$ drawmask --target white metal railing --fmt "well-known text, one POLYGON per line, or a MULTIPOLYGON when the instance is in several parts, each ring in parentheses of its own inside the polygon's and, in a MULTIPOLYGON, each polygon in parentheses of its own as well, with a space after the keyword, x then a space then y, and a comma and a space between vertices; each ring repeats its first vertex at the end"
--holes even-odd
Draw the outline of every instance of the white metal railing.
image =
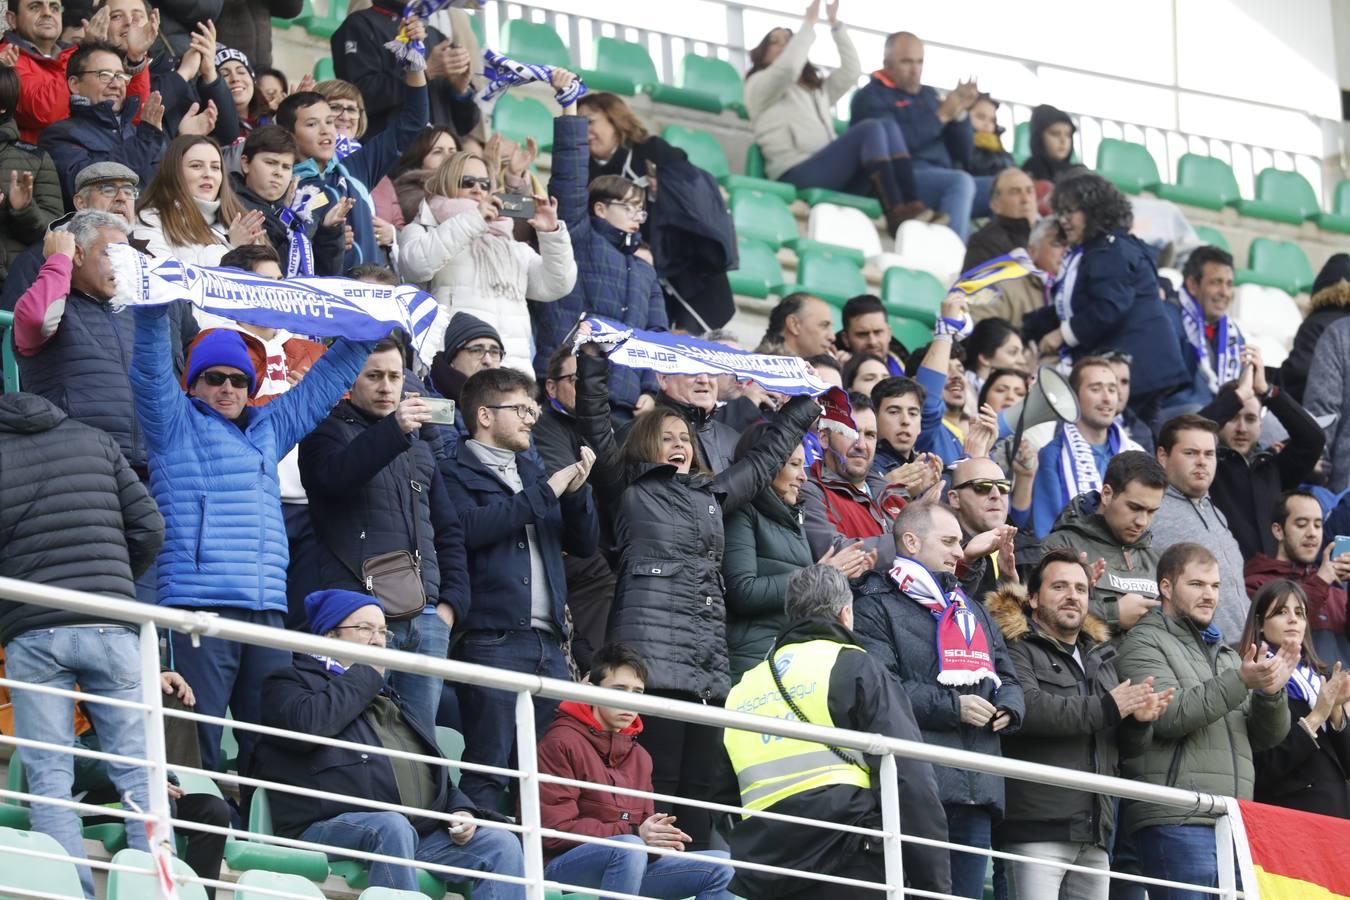
MULTIPOLYGON (((98 751, 44 744, 19 737, 0 735, 0 743, 119 761, 149 769, 149 808, 141 812, 90 805, 67 798, 53 798, 2 788, 0 798, 9 802, 45 803, 141 823, 154 822, 279 846, 323 851, 333 857, 418 867, 451 882, 482 878, 523 885, 528 900, 543 900, 546 888, 631 900, 629 895, 544 880, 542 842, 545 837, 618 847, 631 852, 666 856, 670 851, 544 828, 541 818, 538 787, 543 783, 566 784, 728 813, 761 816, 817 828, 865 835, 882 842, 887 883, 878 884, 740 860, 720 861, 735 868, 874 889, 890 898, 947 896, 904 887, 902 843, 957 849, 986 857, 1035 862, 1063 870, 1105 874, 1099 870, 903 834, 895 763, 897 757, 1215 814, 1220 887, 1206 888, 1112 872, 1111 879, 1182 888, 1235 900, 1242 895, 1236 887, 1231 816, 1238 811, 1228 798, 869 734, 759 716, 715 707, 611 690, 244 623, 204 613, 118 600, 0 577, 0 599, 66 609, 99 617, 99 621, 132 623, 140 627, 142 698, 139 704, 3 679, 0 683, 12 690, 33 690, 143 710, 146 727, 146 759, 137 760, 98 751), (339 654, 356 662, 513 692, 518 756, 516 769, 474 765, 421 754, 326 739, 325 744, 458 769, 497 773, 519 781, 519 823, 503 823, 293 787, 256 777, 173 766, 174 771, 206 776, 224 784, 323 799, 337 799, 350 805, 506 830, 523 839, 524 878, 366 853, 304 841, 183 821, 170 816, 163 722, 167 716, 304 741, 312 736, 162 706, 159 678, 159 628, 305 653, 339 654), (583 782, 538 772, 533 696, 624 708, 686 722, 827 743, 881 757, 879 776, 882 818, 880 830, 583 782)), ((214 878, 185 878, 221 890, 234 890, 234 884, 214 878)), ((96 869, 118 868, 114 863, 80 861, 96 869)), ((15 893, 5 885, 5 868, 0 866, 0 891, 15 893)), ((7 848, 0 853, 24 854, 7 848)))
MULTIPOLYGON (((1179 119, 1186 104, 1195 100, 1234 103, 1232 97, 1117 75, 1107 76, 1046 61, 928 41, 927 47, 1026 68, 1035 78, 1043 72, 1108 80, 1133 89, 1161 92, 1166 95, 1167 115, 1174 127, 1110 117, 1091 110, 1065 108, 1080 124, 1075 145, 1079 160, 1092 165, 1102 138, 1116 138, 1144 144, 1153 156, 1165 181, 1175 181, 1179 158, 1187 152, 1218 158, 1231 165, 1244 196, 1252 197, 1257 173, 1267 167, 1297 171, 1310 181, 1320 203, 1330 196, 1339 172, 1324 171, 1323 156, 1181 130, 1179 119)), ((690 53, 727 60, 743 73, 748 69, 748 49, 758 42, 760 33, 746 33, 747 15, 761 21, 766 14, 793 28, 796 14, 746 0, 717 0, 726 12, 725 41, 714 40, 690 27, 684 34, 604 20, 575 10, 576 5, 539 0, 523 3, 505 0, 482 8, 487 35, 496 35, 504 21, 520 18, 552 25, 567 45, 573 64, 583 66, 593 63, 593 40, 604 35, 644 45, 664 82, 673 84, 681 58, 690 53)), ((1305 122, 1325 136, 1337 132, 1340 124, 1326 121, 1299 108, 1243 99, 1240 105, 1276 113, 1292 121, 1305 122)), ((875 43, 903 25, 898 6, 894 15, 861 23, 847 21, 856 43, 875 43)), ((1025 103, 1004 103, 999 113, 1009 151, 1016 126, 1029 121, 1031 106, 1025 103)), ((846 119, 849 96, 844 97, 836 113, 846 119)), ((985 88, 999 98, 999 85, 985 82, 985 88)), ((863 59, 864 73, 871 62, 863 59)), ((817 43, 823 53, 833 52, 817 43)))

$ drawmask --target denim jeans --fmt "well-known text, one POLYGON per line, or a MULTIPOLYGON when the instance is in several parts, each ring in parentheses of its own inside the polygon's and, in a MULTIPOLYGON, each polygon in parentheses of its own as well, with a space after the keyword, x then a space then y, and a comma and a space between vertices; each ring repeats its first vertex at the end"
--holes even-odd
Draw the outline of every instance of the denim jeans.
MULTIPOLYGON (((455 644, 452 657, 460 661, 566 680, 569 674, 561 646, 554 637, 537 629, 502 631, 480 630, 462 632, 455 644)), ((515 765, 515 694, 461 682, 457 688, 466 744, 462 761, 502 767, 515 765)), ((500 810, 508 779, 504 776, 466 771, 462 773, 459 787, 481 809, 500 810)), ((554 718, 559 702, 535 697, 534 701, 537 736, 541 735, 554 718)))
MULTIPOLYGON (((196 701, 195 712, 223 718, 228 708, 236 721, 261 724, 262 683, 273 671, 291 666, 291 654, 284 650, 201 636, 199 647, 192 647, 192 636, 174 631, 170 635, 173 668, 191 685, 196 701)), ((203 769, 214 770, 219 768, 222 726, 198 722, 198 735, 203 769)), ((277 628, 283 628, 284 615, 276 611, 251 611, 225 608, 205 610, 229 619, 277 628)), ((255 732, 234 728, 239 749, 238 772, 248 774, 252 754, 258 740, 255 732)))
MULTIPOLYGON (((784 172, 778 179, 801 189, 816 187, 871 196, 877 192, 868 177, 868 166, 883 162, 893 165, 892 172, 900 197, 890 198, 892 202, 918 200, 912 165, 903 134, 897 122, 892 119, 867 119, 852 126, 843 134, 806 159, 784 172)), ((889 198, 881 197, 884 203, 889 198)))
MULTIPOLYGON (((649 862, 647 853, 592 844, 582 844, 553 859, 545 868, 546 879, 572 885, 625 893, 664 900, 680 900, 689 896, 701 900, 730 900, 733 896, 727 888, 735 869, 720 865, 713 860, 729 858, 725 851, 711 851, 659 857, 649 862)), ((646 847, 640 836, 628 834, 612 838, 637 847, 646 847)))
MULTIPOLYGON (((479 826, 471 840, 463 846, 456 846, 443 826, 420 836, 405 815, 394 812, 352 812, 312 824, 301 835, 301 840, 410 860, 516 876, 523 876, 523 855, 519 841, 511 832, 479 826)), ((369 886, 418 891, 416 871, 412 867, 373 862, 369 868, 369 886)), ((525 893, 523 886, 479 878, 472 883, 474 900, 523 900, 525 893)))
MULTIPOLYGON (((16 681, 70 690, 78 684, 82 693, 136 702, 141 700, 139 635, 129 628, 112 624, 35 629, 17 635, 5 647, 7 677, 16 681)), ((19 737, 67 747, 74 745, 74 699, 22 690, 12 691, 15 733, 19 737)), ((135 758, 145 759, 144 718, 139 710, 88 702, 83 706, 94 724, 105 752, 135 758)), ((26 770, 30 794, 70 800, 74 776, 73 757, 69 754, 21 746, 18 751, 26 770)), ((33 828, 54 838, 74 858, 85 859, 79 816, 75 811, 37 802, 31 810, 33 828)), ((121 796, 130 796, 142 810, 149 810, 148 769, 106 760, 107 774, 121 796)), ((128 822, 128 844, 136 849, 148 850, 144 829, 128 822)), ((89 867, 80 866, 80 877, 87 897, 94 898, 94 881, 89 867)))
POLYGON ((1012 853, 1100 869, 1104 874, 1098 876, 1047 866, 1004 860, 1008 900, 1108 900, 1109 880, 1106 874, 1109 870, 1108 854, 1104 848, 1081 842, 1038 841, 1006 844, 999 849, 1012 853))
POLYGON ((950 226, 964 242, 968 237, 971 216, 987 215, 992 178, 987 176, 973 176, 961 170, 945 168, 920 160, 914 160, 914 172, 920 199, 927 206, 947 214, 950 219, 950 226))
MULTIPOLYGON (((988 809, 980 806, 964 805, 944 805, 948 822, 948 840, 952 843, 987 849, 991 847, 992 818, 988 809)), ((953 895, 968 898, 983 898, 985 882, 991 857, 950 850, 950 857, 953 895)))
MULTIPOLYGON (((1141 872, 1145 876, 1187 883, 1202 887, 1218 887, 1218 877, 1215 830, 1213 826, 1195 825, 1145 827, 1135 832, 1133 838, 1141 872)), ((1195 891, 1149 885, 1147 889, 1150 900, 1203 900, 1212 896, 1195 891)))
MULTIPOLYGON (((441 660, 447 659, 450 630, 435 612, 435 608, 428 605, 420 615, 405 620, 388 623, 389 633, 386 645, 388 649, 417 653, 441 660)), ((390 670, 386 673, 386 681, 402 698, 418 720, 432 729, 436 720, 443 678, 390 670)))

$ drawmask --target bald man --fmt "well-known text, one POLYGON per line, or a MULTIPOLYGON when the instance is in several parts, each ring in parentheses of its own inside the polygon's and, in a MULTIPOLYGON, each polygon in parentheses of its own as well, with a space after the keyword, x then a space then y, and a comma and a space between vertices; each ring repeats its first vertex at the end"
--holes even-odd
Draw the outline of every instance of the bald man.
POLYGON ((1034 184, 1030 176, 1019 168, 1006 168, 993 178, 990 199, 990 208, 993 215, 989 222, 970 237, 962 271, 966 271, 1019 248, 1025 249, 1029 246, 1031 231, 1037 219, 1037 204, 1034 184))
MULTIPOLYGON (((961 461, 953 468, 947 500, 961 527, 963 546, 969 547, 974 537, 999 529, 1012 533, 1016 529, 1008 523, 1011 489, 1011 483, 1000 467, 989 458, 973 458, 961 461)), ((971 558, 968 552, 966 563, 972 570, 982 569, 973 597, 981 599, 1002 581, 1016 581, 1016 571, 1010 566, 1000 566, 997 551, 986 556, 971 558)))

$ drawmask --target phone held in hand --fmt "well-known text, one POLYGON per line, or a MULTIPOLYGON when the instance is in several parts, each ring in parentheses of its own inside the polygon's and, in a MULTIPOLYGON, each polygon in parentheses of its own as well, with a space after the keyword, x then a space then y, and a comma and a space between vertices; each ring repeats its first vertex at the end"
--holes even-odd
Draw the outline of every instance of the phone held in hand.
POLYGON ((504 193, 494 194, 501 202, 501 216, 517 219, 531 219, 535 213, 535 206, 533 198, 525 195, 504 193))
POLYGON ((1334 544, 1332 552, 1332 559, 1338 558, 1345 553, 1350 552, 1350 535, 1337 535, 1334 540, 1334 544))
POLYGON ((430 408, 432 414, 429 422, 434 424, 449 425, 454 425, 455 407, 455 401, 447 399, 427 396, 420 399, 430 408))

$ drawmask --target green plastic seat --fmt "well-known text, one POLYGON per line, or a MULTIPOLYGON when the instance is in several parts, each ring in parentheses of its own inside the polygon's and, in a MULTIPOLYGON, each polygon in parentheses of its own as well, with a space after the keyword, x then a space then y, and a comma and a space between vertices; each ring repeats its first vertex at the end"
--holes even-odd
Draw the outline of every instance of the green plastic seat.
POLYGON ((880 201, 874 198, 821 188, 806 188, 798 191, 797 196, 812 206, 822 203, 827 203, 861 210, 870 218, 876 219, 881 217, 883 213, 880 201))
POLYGON ((940 281, 930 273, 901 267, 891 267, 886 270, 882 278, 881 299, 889 316, 916 320, 923 323, 931 331, 941 305, 947 293, 940 281))
POLYGON ((532 64, 545 64, 569 68, 573 65, 568 51, 562 39, 551 26, 541 23, 533 23, 517 17, 503 22, 500 34, 504 54, 521 62, 532 64))
POLYGON ((731 209, 736 233, 741 237, 765 242, 775 249, 795 240, 799 237, 796 219, 782 198, 767 192, 745 188, 737 188, 731 194, 731 209))
POLYGON ((1213 227, 1201 225, 1195 225, 1194 229, 1197 235, 1205 245, 1218 247, 1231 253, 1231 248, 1226 238, 1223 233, 1213 227))
POLYGON ((328 0, 326 13, 320 14, 316 13, 311 4, 309 8, 309 15, 305 16, 302 9, 302 16, 297 18, 297 24, 301 24, 309 34, 327 40, 336 32, 347 16, 347 4, 337 0, 328 0))
POLYGON ((391 888, 379 887, 371 887, 366 889, 359 895, 358 900, 430 900, 427 895, 414 891, 404 891, 391 888))
POLYGON ((249 888, 258 888, 280 892, 292 898, 325 898, 324 893, 312 882, 300 876, 259 870, 252 870, 244 873, 239 877, 234 895, 235 900, 273 900, 273 895, 249 888))
MULTIPOLYGON (((237 771, 238 753, 239 753, 238 742, 232 727, 226 725, 222 730, 221 747, 219 767, 222 772, 237 771)), ((226 717, 232 719, 232 714, 227 708, 226 717)))
POLYGON ((661 133, 661 137, 673 146, 683 150, 687 154, 690 163, 710 173, 721 182, 730 177, 729 163, 723 148, 713 135, 706 131, 678 125, 669 125, 661 133))
POLYGON ((294 27, 301 18, 309 17, 313 15, 312 10, 311 0, 304 0, 300 14, 294 18, 285 18, 271 17, 271 26, 276 29, 288 29, 294 27))
POLYGON ((1176 184, 1158 184, 1155 192, 1160 198, 1183 204, 1215 210, 1220 210, 1239 201, 1241 197, 1233 171, 1229 165, 1218 159, 1187 153, 1180 157, 1176 184))
MULTIPOLYGON (((353 860, 337 860, 331 863, 331 871, 333 875, 343 878, 350 889, 363 891, 369 888, 369 875, 368 868, 364 863, 353 860)), ((444 900, 448 887, 435 876, 420 868, 417 869, 418 891, 432 900, 444 900)), ((472 890, 470 881, 449 885, 454 892, 460 894, 467 900, 471 900, 472 890)))
MULTIPOLYGON (((13 313, 6 311, 0 311, 0 372, 3 376, 3 381, 0 381, 0 392, 16 392, 20 391, 17 358, 14 343, 10 338, 10 333, 13 323, 13 313)), ((12 756, 12 760, 19 759, 16 751, 12 756)))
POLYGON ((761 241, 747 240, 741 237, 738 242, 739 268, 726 273, 734 294, 758 298, 766 298, 773 294, 781 295, 787 292, 784 273, 773 248, 761 241))
POLYGON ((534 138, 542 151, 551 152, 553 139, 553 115, 541 102, 529 97, 517 97, 507 93, 499 98, 493 111, 493 129, 522 145, 530 138, 534 138))
MULTIPOLYGON (((0 826, 23 831, 31 829, 31 815, 27 806, 16 800, 0 801, 0 826)), ((10 758, 6 784, 7 791, 27 793, 21 757, 16 748, 10 758)), ((12 313, 0 313, 7 328, 12 324, 12 313)), ((12 347, 13 343, 7 332, 3 336, 6 347, 12 347)), ((6 389, 9 390, 9 377, 6 371, 6 389)), ((14 383, 17 391, 17 378, 14 383)))
POLYGON ((798 289, 814 294, 839 307, 851 297, 868 293, 868 288, 860 267, 854 258, 829 250, 812 247, 800 253, 797 273, 798 289))
POLYGON ((595 41, 595 69, 581 69, 579 73, 589 90, 603 91, 630 96, 649 89, 659 81, 653 61, 645 48, 638 44, 618 40, 611 37, 598 37, 595 41))
POLYGON ((748 188, 777 196, 786 203, 790 203, 797 197, 797 189, 790 184, 771 180, 766 177, 762 153, 757 144, 752 144, 747 148, 744 175, 730 175, 721 182, 731 194, 740 188, 748 188))
POLYGON ((892 335, 907 351, 911 352, 931 342, 932 338, 932 326, 921 321, 895 316, 890 317, 892 335))
MULTIPOLYGON (((106 852, 113 855, 128 847, 125 823, 120 822, 108 822, 82 826, 81 831, 82 837, 87 840, 93 840, 102 844, 106 852)), ((119 809, 121 804, 116 804, 119 809)))
MULTIPOLYGON (((298 876, 320 884, 327 879, 330 870, 328 858, 323 852, 289 847, 255 841, 232 839, 227 840, 224 857, 231 870, 238 872, 257 870, 298 876)), ((253 833, 270 836, 274 835, 268 794, 266 788, 259 788, 254 791, 249 813, 248 830, 253 833)))
POLYGON ((1147 148, 1140 144, 1107 138, 1099 144, 1096 170, 1099 174, 1111 181, 1121 190, 1127 193, 1136 194, 1146 190, 1152 191, 1161 181, 1156 163, 1147 148))
POLYGON ((1239 213, 1246 216, 1290 224, 1297 225, 1321 212, 1311 185, 1299 173, 1267 168, 1258 173, 1256 184, 1256 198, 1252 200, 1241 199, 1235 205, 1239 213))
POLYGON ((1017 165, 1021 166, 1030 157, 1030 122, 1023 122, 1014 127, 1014 141, 1012 154, 1017 165))
MULTIPOLYGON (((158 900, 160 895, 152 857, 146 852, 130 848, 119 851, 111 860, 113 864, 141 869, 144 873, 130 873, 112 869, 108 874, 107 900, 158 900)), ((205 900, 206 892, 201 884, 194 881, 178 884, 178 895, 181 900, 205 900)), ((185 861, 176 857, 172 860, 172 871, 175 876, 191 877, 195 875, 185 861)))
POLYGON ((336 78, 334 64, 331 57, 322 57, 315 61, 312 74, 315 82, 320 82, 336 78))
POLYGON ((745 175, 758 178, 766 178, 763 155, 761 149, 757 144, 753 143, 747 149, 746 153, 745 168, 745 175))
POLYGON ((1278 288, 1292 295, 1310 290, 1316 276, 1308 259, 1300 245, 1292 242, 1260 237, 1253 240, 1249 252, 1247 269, 1239 270, 1234 279, 1239 284, 1254 283, 1278 288))
POLYGON ((1339 233, 1350 233, 1350 179, 1340 181, 1334 192, 1331 212, 1321 212, 1315 218, 1319 228, 1339 233))
POLYGON ((39 852, 63 857, 67 853, 55 839, 43 833, 0 827, 0 895, 12 896, 9 892, 22 895, 26 892, 40 892, 44 894, 83 899, 84 894, 77 865, 70 859, 46 859, 21 855, 17 851, 39 852))
POLYGON ((482 15, 475 14, 467 9, 471 29, 476 38, 481 49, 486 43, 485 32, 485 28, 482 15))
POLYGON ((684 55, 679 65, 678 84, 685 90, 714 97, 723 108, 734 110, 744 119, 748 116, 743 100, 743 83, 741 75, 732 64, 724 60, 704 57, 693 53, 684 55))
POLYGON ((465 738, 458 730, 445 726, 436 726, 436 737, 438 748, 443 756, 448 760, 459 761, 462 757, 465 745, 465 738))

